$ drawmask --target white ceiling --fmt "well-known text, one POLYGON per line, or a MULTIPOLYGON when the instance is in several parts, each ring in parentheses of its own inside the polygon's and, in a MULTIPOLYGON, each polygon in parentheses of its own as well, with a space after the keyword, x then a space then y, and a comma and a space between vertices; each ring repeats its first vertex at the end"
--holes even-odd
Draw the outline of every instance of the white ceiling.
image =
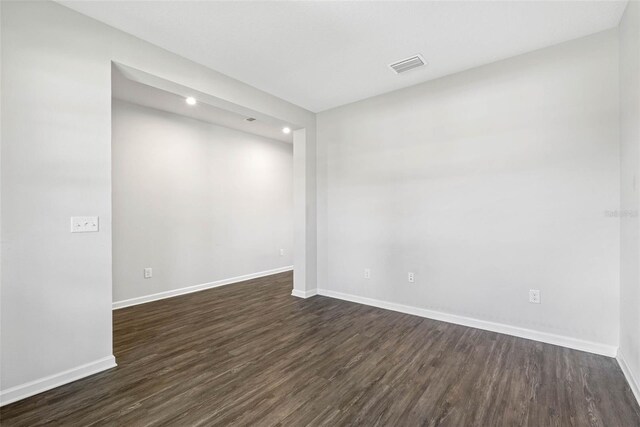
POLYGON ((315 112, 320 111, 572 39, 614 27, 618 24, 627 1, 502 1, 379 2, 357 1, 248 2, 242 1, 175 1, 60 1, 66 6, 258 88, 315 112), (429 65, 398 76, 388 68, 388 64, 417 53, 424 56, 429 65))
POLYGON ((112 74, 112 97, 117 99, 155 109, 180 115, 253 134, 280 141, 290 143, 294 142, 292 133, 286 135, 282 131, 283 126, 255 117, 255 121, 249 122, 245 119, 253 115, 244 115, 212 105, 199 97, 196 105, 192 106, 186 104, 184 95, 165 90, 130 79, 116 69, 112 74))

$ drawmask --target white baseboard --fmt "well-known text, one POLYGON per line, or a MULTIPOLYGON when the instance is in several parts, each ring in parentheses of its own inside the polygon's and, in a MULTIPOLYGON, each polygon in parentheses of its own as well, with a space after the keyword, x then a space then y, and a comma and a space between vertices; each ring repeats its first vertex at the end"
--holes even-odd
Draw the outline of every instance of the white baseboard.
POLYGON ((509 335, 542 342, 615 358, 617 354, 617 346, 587 341, 575 338, 503 324, 421 308, 342 293, 319 288, 316 292, 320 295, 404 313, 446 322, 509 335))
POLYGON ((40 393, 63 385, 117 366, 114 356, 112 355, 95 361, 49 376, 20 385, 4 390, 0 391, 0 407, 40 393))
POLYGON ((113 310, 119 309, 149 302, 168 298, 176 296, 200 291, 213 288, 257 278, 293 270, 293 266, 287 266, 274 269, 216 281, 167 291, 125 300, 113 302, 112 306, 113 310))
POLYGON ((628 364, 625 359, 622 347, 618 353, 617 360, 624 375, 635 397, 640 405, 640 377, 633 372, 628 364))
POLYGON ((318 294, 318 290, 316 289, 315 289, 304 291, 293 289, 291 295, 301 298, 308 298, 314 296, 318 294))

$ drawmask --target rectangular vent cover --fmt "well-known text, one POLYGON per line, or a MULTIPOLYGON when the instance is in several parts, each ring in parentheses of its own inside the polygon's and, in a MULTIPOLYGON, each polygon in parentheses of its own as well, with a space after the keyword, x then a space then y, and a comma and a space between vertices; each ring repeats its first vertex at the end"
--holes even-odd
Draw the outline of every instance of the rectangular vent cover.
POLYGON ((388 66, 392 69, 398 74, 426 65, 426 63, 421 55, 416 55, 391 64, 388 66))

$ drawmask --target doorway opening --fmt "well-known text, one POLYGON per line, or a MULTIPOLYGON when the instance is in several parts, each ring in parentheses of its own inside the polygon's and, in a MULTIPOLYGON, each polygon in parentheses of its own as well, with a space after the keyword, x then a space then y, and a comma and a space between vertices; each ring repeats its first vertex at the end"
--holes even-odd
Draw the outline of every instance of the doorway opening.
POLYGON ((305 256, 305 184, 304 180, 306 129, 298 124, 274 117, 121 64, 112 63, 112 280, 113 309, 120 308, 287 271, 294 270, 294 289, 304 286, 305 256), (297 247, 303 247, 301 256, 297 252, 297 247))

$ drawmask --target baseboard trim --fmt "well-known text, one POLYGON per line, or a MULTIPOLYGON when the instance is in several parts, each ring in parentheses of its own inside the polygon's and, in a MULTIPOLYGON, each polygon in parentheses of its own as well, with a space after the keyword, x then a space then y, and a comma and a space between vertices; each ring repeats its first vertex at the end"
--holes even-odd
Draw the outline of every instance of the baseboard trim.
POLYGON ((339 299, 362 304, 432 319, 509 335, 532 340, 611 357, 617 357, 617 346, 608 345, 529 329, 493 322, 442 312, 373 299, 324 289, 318 289, 318 295, 339 299))
POLYGON ((0 407, 52 389, 63 385, 86 377, 117 366, 114 355, 111 355, 95 361, 49 376, 20 385, 10 388, 6 390, 0 391, 0 407))
POLYGON ((287 266, 269 270, 235 277, 197 285, 167 291, 120 301, 113 302, 112 309, 115 310, 136 305, 186 294, 227 285, 253 279, 293 270, 293 266, 287 266))
POLYGON ((635 397, 639 405, 640 403, 640 379, 631 369, 626 360, 624 356, 624 350, 620 349, 617 356, 617 360, 620 367, 635 397))
POLYGON ((296 297, 303 298, 309 298, 318 294, 318 290, 316 289, 315 289, 304 291, 293 289, 291 295, 296 297))

